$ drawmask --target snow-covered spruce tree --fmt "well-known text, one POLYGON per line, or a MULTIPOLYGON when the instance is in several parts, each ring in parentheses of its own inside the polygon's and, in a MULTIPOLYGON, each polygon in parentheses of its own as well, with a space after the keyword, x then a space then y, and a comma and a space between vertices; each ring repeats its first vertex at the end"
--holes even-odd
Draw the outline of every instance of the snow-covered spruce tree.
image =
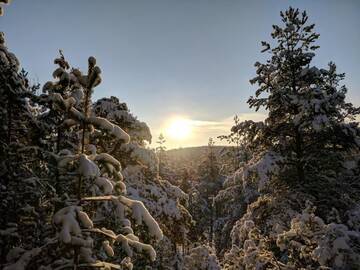
POLYGON ((38 86, 30 86, 27 77, 27 73, 20 69, 19 59, 6 48, 4 35, 1 31, 0 36, 0 124, 0 154, 1 158, 0 167, 0 199, 1 203, 0 212, 0 264, 4 265, 9 251, 17 246, 16 252, 20 255, 26 250, 41 242, 40 238, 44 235, 43 221, 47 215, 48 204, 44 203, 50 190, 48 186, 40 184, 38 171, 34 170, 34 166, 41 167, 42 162, 35 151, 29 151, 29 147, 37 143, 36 139, 39 130, 38 125, 33 113, 32 100, 34 92, 38 89, 38 86))
POLYGON ((328 69, 319 69, 309 66, 316 46, 312 44, 320 35, 313 33, 314 25, 307 25, 307 16, 305 12, 301 13, 296 9, 290 8, 281 15, 284 26, 275 26, 272 35, 276 42, 273 46, 263 41, 264 51, 270 51, 271 57, 266 64, 256 63, 258 76, 251 81, 259 85, 256 96, 249 99, 249 105, 258 109, 263 106, 269 111, 268 118, 263 122, 246 121, 233 127, 233 131, 238 132, 253 154, 250 160, 225 182, 226 189, 219 193, 217 201, 233 195, 234 202, 243 209, 247 206, 246 212, 236 223, 231 232, 232 247, 225 255, 223 263, 224 269, 292 269, 328 267, 335 269, 357 269, 360 265, 358 260, 360 235, 356 227, 356 221, 351 213, 356 213, 356 202, 359 201, 357 180, 355 155, 359 152, 359 132, 358 123, 352 122, 360 110, 345 102, 346 88, 337 86, 344 76, 337 74, 335 65, 331 62, 328 69), (259 96, 264 93, 268 93, 263 97, 259 96))
POLYGON ((14 54, 9 51, 5 45, 5 37, 3 32, 0 32, 0 65, 1 71, 0 78, 1 102, 3 106, 1 108, 1 118, 0 123, 2 127, 1 132, 2 145, 10 146, 12 142, 16 143, 20 143, 27 140, 26 120, 32 119, 27 106, 27 97, 31 95, 36 88, 31 89, 29 85, 28 80, 26 77, 27 73, 23 70, 20 70, 20 63, 14 54), (25 120, 21 118, 25 116, 25 120))
POLYGON ((165 269, 175 267, 175 263, 179 246, 183 245, 186 240, 186 235, 191 222, 191 217, 185 207, 187 199, 187 195, 180 189, 158 175, 158 159, 154 151, 146 147, 146 144, 151 142, 152 137, 149 128, 145 123, 138 120, 129 110, 126 104, 121 102, 115 97, 101 99, 94 103, 93 107, 97 116, 106 118, 123 128, 131 137, 131 143, 124 145, 117 145, 115 141, 110 138, 101 142, 101 149, 110 153, 121 162, 123 168, 124 182, 126 183, 129 197, 143 202, 150 212, 158 222, 164 234, 164 239, 154 246, 158 254, 158 259, 153 266, 159 269, 165 269))
POLYGON ((242 185, 241 183, 237 182, 229 184, 232 177, 236 177, 236 174, 228 177, 225 181, 225 185, 222 190, 219 191, 214 200, 217 215, 214 221, 214 237, 215 249, 218 257, 221 258, 224 254, 228 248, 231 248, 231 232, 233 227, 236 222, 246 211, 247 204, 244 197, 242 185))
MULTIPOLYGON (((218 257, 222 257, 224 252, 231 247, 231 242, 230 233, 235 223, 246 211, 247 204, 255 198, 258 194, 254 188, 249 186, 243 192, 243 186, 240 180, 244 173, 247 175, 248 169, 251 170, 255 168, 247 167, 246 166, 251 158, 254 147, 251 143, 251 138, 256 136, 257 129, 256 126, 245 136, 238 132, 239 127, 241 122, 237 116, 234 117, 234 126, 230 129, 230 134, 219 136, 220 140, 226 140, 227 143, 231 145, 230 151, 227 147, 222 151, 222 155, 226 157, 221 159, 224 168, 221 173, 225 172, 226 178, 223 184, 222 190, 219 191, 215 198, 215 203, 217 215, 215 222, 215 246, 218 257)), ((251 121, 246 121, 241 124, 246 125, 253 122, 251 121)))
POLYGON ((216 214, 216 210, 214 207, 214 198, 219 190, 221 189, 224 178, 220 173, 220 165, 218 161, 213 139, 210 137, 207 148, 202 161, 198 167, 197 172, 199 179, 199 183, 191 191, 191 205, 189 205, 190 212, 196 222, 193 230, 196 232, 195 237, 199 240, 203 240, 202 238, 206 238, 211 247, 213 243, 214 227, 214 222, 216 214))
POLYGON ((62 149, 52 155, 56 162, 57 174, 55 180, 67 185, 66 192, 59 194, 54 198, 55 210, 52 220, 57 232, 53 237, 42 239, 44 244, 26 252, 18 259, 11 258, 5 269, 25 269, 28 265, 32 269, 62 269, 66 268, 75 269, 81 268, 90 269, 132 269, 131 257, 137 252, 145 252, 151 260, 155 260, 156 253, 151 245, 142 243, 135 234, 131 225, 133 220, 140 225, 144 222, 147 226, 151 236, 162 240, 162 232, 157 223, 144 206, 142 202, 128 198, 126 194, 126 187, 122 180, 120 162, 108 153, 98 151, 96 145, 101 142, 102 138, 111 137, 122 144, 128 143, 130 139, 129 135, 118 126, 103 118, 95 116, 92 111, 91 102, 91 95, 94 88, 101 82, 100 69, 97 65, 94 57, 89 57, 89 65, 88 74, 84 75, 77 69, 69 70, 69 65, 62 56, 54 61, 60 66, 52 73, 58 80, 54 82, 49 82, 44 85, 44 90, 48 92, 47 99, 53 110, 61 111, 65 116, 61 125, 77 135, 78 143, 62 149))

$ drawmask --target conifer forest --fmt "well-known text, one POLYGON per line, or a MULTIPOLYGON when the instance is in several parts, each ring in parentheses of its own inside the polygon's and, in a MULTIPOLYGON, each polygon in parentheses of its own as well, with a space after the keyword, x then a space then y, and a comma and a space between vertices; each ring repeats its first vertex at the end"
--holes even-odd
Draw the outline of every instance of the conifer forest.
MULTIPOLYGON (((153 127, 138 117, 136 105, 125 100, 122 94, 125 90, 112 85, 114 95, 105 96, 102 86, 110 76, 120 80, 114 72, 106 75, 101 63, 106 60, 94 53, 83 59, 80 47, 73 47, 80 55, 75 57, 59 44, 51 59, 40 57, 32 63, 27 60, 26 69, 19 55, 15 55, 8 37, 16 37, 2 25, 20 0, 0 0, 0 99, 0 269, 9 270, 152 270, 283 270, 314 269, 355 270, 360 268, 360 102, 348 95, 360 91, 346 86, 347 78, 329 56, 324 67, 315 59, 326 48, 326 43, 319 45, 320 35, 317 26, 322 17, 308 15, 307 11, 296 7, 297 2, 285 1, 287 8, 276 12, 277 20, 266 24, 268 31, 265 36, 249 29, 261 45, 251 67, 252 76, 246 79, 251 93, 244 102, 248 111, 265 114, 262 120, 242 119, 234 109, 231 122, 228 131, 206 139, 207 144, 178 148, 169 146, 168 141, 170 137, 189 137, 186 123, 178 121, 171 128, 171 133, 152 134, 153 127), (50 62, 45 81, 34 79, 31 66, 43 64, 50 62)), ((30 40, 19 47, 26 48, 30 42, 41 42, 44 47, 51 44, 51 36, 46 40, 30 40)), ((83 48, 94 39, 103 38, 100 32, 83 42, 83 48)), ((351 35, 360 37, 359 28, 354 27, 351 35)), ((28 50, 27 55, 42 53, 28 50)), ((144 76, 140 73, 136 80, 141 81, 144 76)), ((76 41, 84 36, 71 36, 76 41)), ((57 29, 52 29, 53 36, 57 35, 57 29)), ((106 56, 111 61, 110 50, 106 56)), ((30 33, 38 30, 27 28, 30 33)), ((238 53, 247 54, 240 48, 238 53)))

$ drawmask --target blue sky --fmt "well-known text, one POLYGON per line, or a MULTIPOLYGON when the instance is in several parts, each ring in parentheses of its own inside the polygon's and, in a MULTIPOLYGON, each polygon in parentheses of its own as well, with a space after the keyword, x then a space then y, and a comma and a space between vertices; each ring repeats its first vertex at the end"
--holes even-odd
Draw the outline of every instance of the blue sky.
POLYGON ((96 89, 94 98, 113 95, 128 103, 130 110, 142 120, 148 123, 155 137, 164 130, 170 118, 177 116, 183 116, 198 123, 191 138, 183 141, 175 141, 169 138, 167 144, 171 147, 206 144, 209 136, 223 135, 230 126, 233 115, 238 114, 245 118, 262 118, 248 109, 246 99, 255 91, 248 82, 255 74, 254 62, 265 58, 260 52, 260 40, 270 40, 271 25, 280 22, 279 12, 290 5, 307 10, 311 22, 316 23, 316 29, 321 35, 318 43, 321 47, 315 59, 315 65, 324 66, 331 60, 336 62, 340 71, 348 74, 345 82, 349 89, 348 98, 355 104, 360 105, 360 55, 358 51, 360 47, 360 1, 311 0, 307 1, 265 0, 246 1, 220 0, 215 1, 195 0, 131 0, 108 0, 104 1, 86 0, 65 0, 59 1, 37 0, 13 0, 12 4, 5 7, 5 14, 0 19, 0 30, 5 32, 8 46, 18 57, 32 79, 43 83, 51 79, 51 74, 54 68, 53 61, 60 47, 72 66, 86 69, 87 58, 91 55, 95 56, 103 72, 103 83, 96 89))

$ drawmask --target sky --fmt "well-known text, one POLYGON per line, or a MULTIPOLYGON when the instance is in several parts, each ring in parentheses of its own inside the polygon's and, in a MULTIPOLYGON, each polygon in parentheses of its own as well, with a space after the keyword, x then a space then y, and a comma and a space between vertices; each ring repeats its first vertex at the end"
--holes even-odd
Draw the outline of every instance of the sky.
MULTIPOLYGON (((33 81, 42 84, 50 79, 54 68, 53 59, 58 56, 58 50, 62 49, 71 66, 86 70, 88 56, 95 56, 102 71, 102 84, 95 89, 93 100, 114 95, 127 104, 133 114, 149 125, 154 138, 152 146, 160 132, 165 133, 168 148, 205 145, 209 138, 229 133, 233 117, 236 113, 242 119, 262 120, 265 112, 256 113, 248 108, 246 101, 255 91, 248 81, 255 76, 254 62, 267 59, 261 54, 260 40, 269 41, 272 25, 280 23, 279 12, 291 6, 307 10, 310 22, 315 23, 320 36, 318 43, 321 47, 315 58, 314 64, 322 67, 332 60, 338 65, 338 71, 347 73, 345 83, 349 89, 348 100, 360 106, 360 52, 360 1, 339 0, 261 0, 244 1, 226 0, 108 0, 104 1, 86 0, 64 0, 60 1, 38 0, 13 0, 10 6, 5 6, 5 14, 0 19, 0 31, 5 32, 7 45, 17 56, 33 81), (186 120, 191 126, 190 135, 178 139, 167 132, 175 119, 186 120)), ((182 129, 183 125, 177 125, 175 129, 182 129)))

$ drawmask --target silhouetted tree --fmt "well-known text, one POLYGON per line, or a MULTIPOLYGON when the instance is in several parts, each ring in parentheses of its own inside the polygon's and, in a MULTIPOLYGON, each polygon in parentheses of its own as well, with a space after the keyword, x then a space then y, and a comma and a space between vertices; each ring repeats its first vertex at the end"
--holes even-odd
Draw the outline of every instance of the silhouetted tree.
POLYGON ((163 171, 165 170, 166 162, 166 145, 165 147, 166 140, 163 134, 161 132, 160 134, 157 141, 158 146, 156 147, 156 151, 159 161, 159 175, 162 176, 163 176, 163 171))

